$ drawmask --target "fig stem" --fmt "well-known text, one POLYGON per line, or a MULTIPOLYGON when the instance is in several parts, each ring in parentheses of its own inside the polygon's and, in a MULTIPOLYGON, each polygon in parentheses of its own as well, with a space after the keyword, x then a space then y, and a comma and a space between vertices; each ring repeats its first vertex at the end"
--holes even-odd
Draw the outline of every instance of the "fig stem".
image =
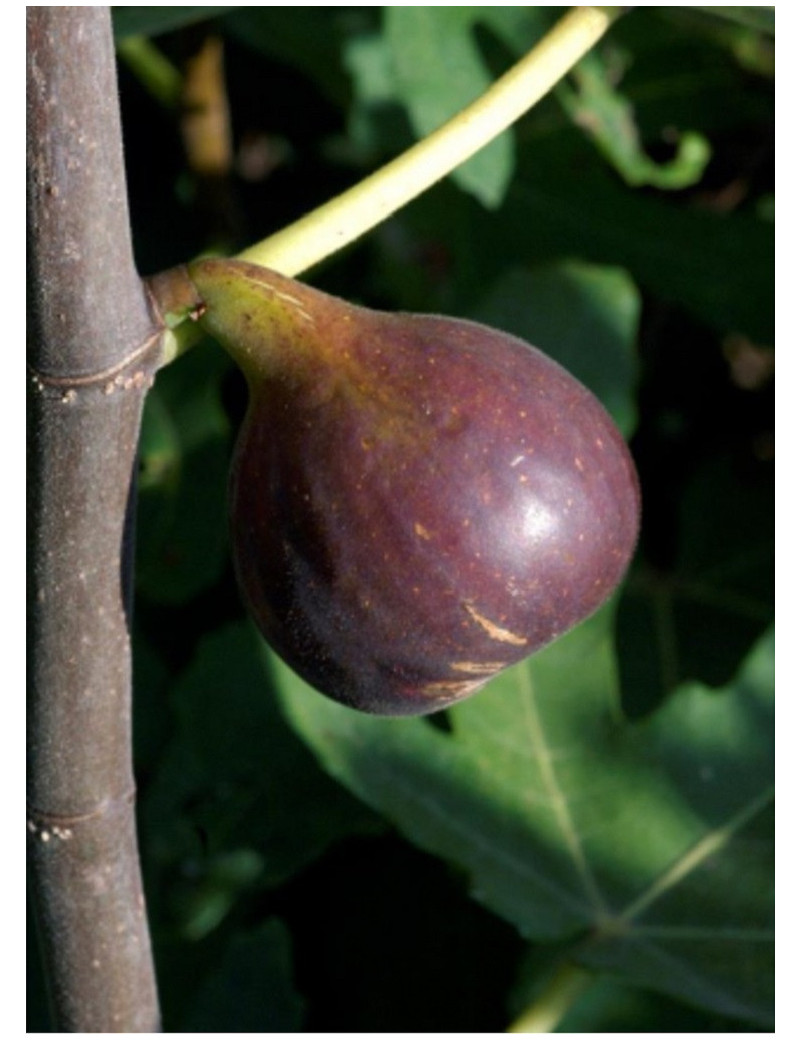
POLYGON ((621 7, 587 6, 572 8, 532 50, 497 81, 481 97, 435 131, 360 183, 273 235, 241 252, 237 258, 268 267, 290 277, 302 272, 356 240, 462 164, 529 110, 592 48, 625 9, 621 7))
MULTIPOLYGON (((498 80, 483 95, 433 133, 360 182, 280 231, 239 253, 236 258, 266 267, 290 277, 300 274, 361 237, 463 163, 529 110, 597 43, 607 30, 629 8, 613 6, 573 7, 530 52, 498 80)), ((185 322, 165 331, 164 364, 182 354, 201 337, 195 323, 185 322)), ((168 298, 161 298, 162 310, 173 311, 168 298)))
POLYGON ((582 995, 594 978, 591 973, 570 963, 565 963, 555 973, 535 1000, 506 1030, 510 1033, 537 1033, 552 1032, 559 1024, 567 1012, 582 995))

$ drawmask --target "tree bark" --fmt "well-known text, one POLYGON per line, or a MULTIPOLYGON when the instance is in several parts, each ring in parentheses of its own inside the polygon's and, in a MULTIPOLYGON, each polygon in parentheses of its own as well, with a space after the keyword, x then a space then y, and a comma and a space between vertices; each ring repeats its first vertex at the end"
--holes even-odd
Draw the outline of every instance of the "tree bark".
POLYGON ((28 7, 28 248, 29 552, 28 829, 30 877, 55 1030, 83 1032, 153 1032, 159 1029, 157 998, 142 889, 135 824, 131 737, 130 579, 136 454, 142 403, 160 358, 160 337, 132 258, 110 12, 108 7, 28 7))

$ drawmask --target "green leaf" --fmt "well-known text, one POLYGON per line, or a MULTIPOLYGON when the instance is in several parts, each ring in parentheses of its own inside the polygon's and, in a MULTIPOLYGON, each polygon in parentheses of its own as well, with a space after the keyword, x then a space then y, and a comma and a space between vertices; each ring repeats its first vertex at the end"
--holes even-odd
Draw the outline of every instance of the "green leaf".
MULTIPOLYGON (((412 124, 418 136, 423 137, 435 130, 485 91, 492 82, 492 77, 484 65, 472 34, 473 26, 482 9, 463 7, 386 7, 385 12, 385 32, 392 59, 398 97, 407 107, 412 124)), ((505 131, 453 173, 455 181, 489 208, 494 208, 502 201, 513 172, 514 161, 512 135, 505 131)))
POLYGON ((771 867, 768 819, 772 799, 770 639, 759 644, 730 688, 712 691, 696 686, 678 693, 662 712, 641 726, 628 725, 619 712, 612 635, 613 608, 605 608, 568 636, 496 680, 487 690, 449 711, 452 734, 423 719, 402 721, 370 718, 326 701, 283 669, 281 687, 286 712, 328 769, 422 847, 455 863, 469 875, 475 897, 514 924, 530 939, 567 941, 576 962, 764 1026, 771 1018, 771 867))
POLYGON ((611 83, 609 69, 599 55, 594 53, 588 55, 572 69, 571 75, 575 89, 567 81, 557 88, 557 94, 575 123, 587 132, 597 146, 630 186, 650 185, 663 189, 674 190, 689 187, 700 180, 711 157, 711 149, 706 139, 698 133, 688 131, 677 136, 676 155, 670 162, 658 163, 651 159, 643 149, 633 106, 611 83))
POLYGON ((592 390, 604 404, 626 437, 630 437, 636 425, 636 346, 640 309, 639 293, 630 276, 621 269, 597 266, 574 260, 530 270, 511 269, 497 280, 472 314, 476 319, 518 335, 555 359, 592 390))
POLYGON ((384 36, 377 33, 357 35, 346 42, 343 52, 343 61, 351 77, 353 97, 348 114, 348 134, 349 148, 355 156, 364 156, 365 160, 375 162, 385 155, 394 156, 409 146, 409 133, 408 120, 396 94, 397 86, 390 52, 384 36))
MULTIPOLYGON (((424 135, 463 108, 509 67, 510 62, 531 47, 549 27, 551 20, 540 8, 482 7, 476 8, 386 9, 385 30, 352 34, 344 44, 343 59, 353 81, 348 130, 350 151, 364 155, 369 163, 384 155, 393 157, 410 145, 409 117, 418 136, 424 135), (403 31, 391 36, 391 25, 415 21, 424 32, 426 19, 435 37, 423 40, 421 46, 438 48, 441 36, 457 67, 458 79, 443 77, 436 61, 424 69, 406 44, 403 31), (476 28, 485 29, 503 54, 491 69, 477 45, 476 28), (398 69, 409 70, 407 79, 398 69)), ((455 171, 453 180, 485 205, 493 206, 495 197, 503 193, 510 170, 509 134, 505 133, 495 147, 496 160, 505 166, 490 169, 491 150, 474 160, 466 173, 455 171), (507 174, 500 178, 501 169, 507 168, 507 174)))

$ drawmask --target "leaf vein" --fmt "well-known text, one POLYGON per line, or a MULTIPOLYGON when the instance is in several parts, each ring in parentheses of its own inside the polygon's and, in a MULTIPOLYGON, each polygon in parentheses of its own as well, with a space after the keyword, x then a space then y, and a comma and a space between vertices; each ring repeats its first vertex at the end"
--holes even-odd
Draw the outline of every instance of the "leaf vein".
POLYGON ((688 849, 653 881, 651 885, 619 915, 618 921, 629 922, 638 916, 668 891, 691 873, 710 857, 725 847, 737 832, 771 803, 774 797, 774 787, 771 787, 752 799, 726 823, 710 831, 688 849))
POLYGON ((523 712, 535 759, 538 763, 544 787, 550 799, 555 816, 574 866, 583 885, 589 901, 600 919, 607 917, 607 910, 586 856, 569 808, 569 803, 560 786, 554 763, 549 751, 536 701, 536 694, 529 668, 521 672, 519 687, 523 708, 523 712))

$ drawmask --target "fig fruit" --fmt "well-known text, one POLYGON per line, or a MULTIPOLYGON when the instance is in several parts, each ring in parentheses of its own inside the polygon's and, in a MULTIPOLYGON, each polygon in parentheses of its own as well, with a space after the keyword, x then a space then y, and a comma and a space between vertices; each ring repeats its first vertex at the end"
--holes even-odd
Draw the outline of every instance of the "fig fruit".
POLYGON ((636 544, 639 519, 638 481, 626 444, 596 397, 554 361, 517 338, 469 321, 432 316, 381 313, 355 306, 257 266, 233 260, 200 260, 186 268, 196 296, 195 318, 238 360, 249 382, 250 401, 235 453, 230 484, 232 545, 240 588, 264 637, 295 671, 323 693, 358 710, 387 715, 429 714, 474 693, 494 675, 547 644, 595 611, 619 584, 636 544))

